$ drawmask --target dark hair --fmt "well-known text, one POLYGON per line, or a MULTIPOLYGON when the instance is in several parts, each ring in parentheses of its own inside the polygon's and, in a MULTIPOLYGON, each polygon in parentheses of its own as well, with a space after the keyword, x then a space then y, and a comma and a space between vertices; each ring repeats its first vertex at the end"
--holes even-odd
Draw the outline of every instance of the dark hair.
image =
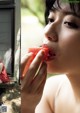
MULTIPOLYGON (((65 0, 61 0, 63 1, 59 0, 45 0, 45 8, 46 6, 45 13, 45 21, 47 25, 48 21, 47 19, 49 14, 49 13, 52 8, 53 6, 54 8, 53 4, 54 5, 56 1, 57 7, 57 8, 62 9, 60 5, 60 2, 66 3, 65 2, 65 0)), ((67 0, 66 2, 69 3, 70 7, 74 14, 78 15, 79 17, 80 15, 80 0, 75 1, 77 0, 73 0, 73 3, 72 0, 67 0)))

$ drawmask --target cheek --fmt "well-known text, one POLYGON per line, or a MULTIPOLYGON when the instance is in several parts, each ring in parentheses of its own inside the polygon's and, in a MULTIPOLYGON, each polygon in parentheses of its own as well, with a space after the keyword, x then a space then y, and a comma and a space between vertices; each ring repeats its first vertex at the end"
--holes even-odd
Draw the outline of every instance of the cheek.
POLYGON ((60 51, 60 56, 61 54, 63 58, 66 59, 66 62, 67 60, 71 63, 74 62, 72 63, 77 62, 77 64, 80 58, 80 33, 79 32, 77 33, 73 33, 71 32, 69 33, 70 32, 66 33, 63 35, 62 36, 59 41, 59 46, 58 44, 60 51), (72 61, 73 62, 71 62, 71 61, 72 61))
POLYGON ((59 46, 64 49, 68 51, 71 50, 72 51, 76 50, 80 50, 80 31, 75 32, 73 31, 68 31, 61 33, 61 34, 59 38, 59 46))

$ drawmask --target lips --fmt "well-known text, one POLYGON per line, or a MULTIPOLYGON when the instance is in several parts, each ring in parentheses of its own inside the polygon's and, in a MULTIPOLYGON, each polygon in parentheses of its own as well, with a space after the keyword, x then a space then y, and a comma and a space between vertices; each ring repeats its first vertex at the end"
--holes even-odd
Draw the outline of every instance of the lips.
POLYGON ((52 60, 55 58, 56 54, 54 50, 55 49, 53 49, 49 46, 47 44, 43 44, 42 47, 46 47, 50 49, 49 50, 47 57, 47 61, 52 60))

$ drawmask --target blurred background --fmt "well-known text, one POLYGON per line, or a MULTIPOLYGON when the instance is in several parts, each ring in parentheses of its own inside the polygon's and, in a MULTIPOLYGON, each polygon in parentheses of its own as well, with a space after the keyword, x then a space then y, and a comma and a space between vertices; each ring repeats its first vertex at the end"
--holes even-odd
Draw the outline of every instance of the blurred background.
POLYGON ((27 49, 27 48, 41 45, 43 37, 43 31, 45 24, 44 17, 45 5, 44 0, 21 0, 21 58, 25 53, 26 55, 27 49))

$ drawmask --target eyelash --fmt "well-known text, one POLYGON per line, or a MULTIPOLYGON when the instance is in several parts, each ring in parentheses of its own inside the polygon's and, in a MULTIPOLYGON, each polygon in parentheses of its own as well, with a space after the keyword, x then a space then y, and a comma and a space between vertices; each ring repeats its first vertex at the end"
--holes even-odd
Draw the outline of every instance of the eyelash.
POLYGON ((70 22, 66 21, 64 23, 65 25, 66 23, 69 28, 73 28, 77 29, 78 28, 78 24, 77 26, 74 22, 70 22))
MULTIPOLYGON (((73 28, 77 29, 78 27, 78 25, 73 22, 71 22, 65 21, 64 24, 66 24, 69 28, 73 28)), ((50 18, 48 18, 48 24, 52 23, 53 21, 54 23, 54 19, 50 18)))
POLYGON ((50 18, 48 18, 48 24, 54 22, 54 19, 50 18))

